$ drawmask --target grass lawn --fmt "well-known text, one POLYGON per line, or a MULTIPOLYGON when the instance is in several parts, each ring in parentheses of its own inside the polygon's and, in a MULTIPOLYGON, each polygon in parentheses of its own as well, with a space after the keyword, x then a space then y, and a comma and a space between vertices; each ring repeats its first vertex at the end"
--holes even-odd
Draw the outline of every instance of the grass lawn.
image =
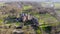
POLYGON ((0 6, 3 6, 6 5, 2 2, 0 2, 0 6))
POLYGON ((60 8, 60 3, 54 3, 55 7, 56 8, 60 8))

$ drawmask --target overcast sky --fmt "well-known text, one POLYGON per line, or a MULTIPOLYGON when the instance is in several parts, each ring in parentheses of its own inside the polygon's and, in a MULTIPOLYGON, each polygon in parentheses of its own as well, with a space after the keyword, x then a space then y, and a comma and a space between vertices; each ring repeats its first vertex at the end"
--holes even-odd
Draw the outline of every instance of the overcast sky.
POLYGON ((56 2, 60 2, 60 0, 0 0, 1 1, 7 2, 5 1, 9 2, 7 1, 39 1, 40 2, 44 1, 47 2, 45 1, 56 2))

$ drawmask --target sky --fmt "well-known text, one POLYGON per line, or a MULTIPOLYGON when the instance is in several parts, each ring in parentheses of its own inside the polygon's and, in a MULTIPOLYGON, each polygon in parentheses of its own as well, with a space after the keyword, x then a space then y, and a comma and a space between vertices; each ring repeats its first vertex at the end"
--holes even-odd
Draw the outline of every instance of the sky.
POLYGON ((60 0, 0 0, 1 1, 5 2, 14 1, 33 1, 42 2, 46 1, 44 2, 60 2, 60 0))

